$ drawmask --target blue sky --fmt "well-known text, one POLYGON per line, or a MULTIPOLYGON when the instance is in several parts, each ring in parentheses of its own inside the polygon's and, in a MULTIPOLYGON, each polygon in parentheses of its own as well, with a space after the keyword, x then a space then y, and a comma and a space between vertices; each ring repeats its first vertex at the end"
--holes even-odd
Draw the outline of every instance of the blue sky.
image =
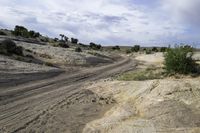
POLYGON ((26 27, 40 32, 51 37, 57 37, 61 33, 66 35, 69 37, 77 37, 80 41, 85 43, 94 42, 106 45, 128 45, 141 44, 146 46, 155 45, 160 46, 175 43, 189 43, 198 45, 200 41, 200 31, 199 27, 200 21, 200 0, 64 0, 60 1, 56 0, 0 0, 0 28, 4 28, 13 29, 15 25, 22 25, 26 27))

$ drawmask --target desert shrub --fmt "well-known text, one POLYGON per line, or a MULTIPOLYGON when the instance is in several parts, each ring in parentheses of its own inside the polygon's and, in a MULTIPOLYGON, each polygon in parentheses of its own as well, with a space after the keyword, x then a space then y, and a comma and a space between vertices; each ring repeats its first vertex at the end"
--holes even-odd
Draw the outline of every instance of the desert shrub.
POLYGON ((161 47, 160 50, 160 52, 166 52, 167 48, 168 47, 161 47))
POLYGON ((3 41, 2 41, 0 45, 0 52, 1 54, 10 55, 14 54, 19 55, 23 55, 23 48, 21 46, 17 46, 12 40, 8 39, 7 39, 3 41))
POLYGON ((58 42, 60 40, 57 38, 52 39, 55 41, 53 42, 58 42))
POLYGON ((147 54, 152 54, 152 53, 151 49, 146 49, 145 52, 147 54))
POLYGON ((112 47, 112 50, 120 50, 120 48, 117 44, 116 46, 112 47))
POLYGON ((152 50, 154 52, 158 52, 159 51, 157 47, 153 47, 152 50))
POLYGON ((71 43, 77 44, 78 43, 78 39, 74 38, 71 38, 71 43))
POLYGON ((76 47, 78 48, 75 48, 75 52, 82 52, 82 49, 80 47, 76 47))
POLYGON ((67 43, 69 38, 67 36, 64 36, 64 39, 67 43))
POLYGON ((38 32, 36 32, 32 30, 30 31, 29 32, 29 37, 34 38, 36 38, 40 36, 40 33, 38 32))
POLYGON ((41 36, 39 32, 36 32, 32 30, 28 31, 28 29, 22 26, 17 26, 19 25, 15 26, 14 30, 12 32, 13 35, 18 36, 25 37, 26 38, 30 37, 31 38, 37 38, 41 36))
POLYGON ((60 41, 58 45, 63 48, 69 48, 69 46, 66 42, 62 41, 61 42, 60 41))
POLYGON ((130 71, 123 73, 117 77, 118 80, 129 81, 135 80, 137 81, 150 80, 157 79, 161 79, 165 77, 166 75, 164 73, 163 69, 159 68, 148 68, 146 69, 136 70, 130 71))
POLYGON ((135 52, 139 52, 140 48, 140 45, 136 45, 130 49, 132 50, 130 51, 135 52))
POLYGON ((168 73, 176 73, 185 74, 192 73, 196 72, 196 64, 194 60, 192 59, 193 53, 193 48, 189 47, 179 46, 174 47, 176 48, 172 48, 168 49, 166 54, 165 55, 165 67, 168 73))
POLYGON ((42 37, 39 39, 43 42, 49 42, 49 38, 47 37, 42 37))
POLYGON ((92 42, 91 42, 89 46, 91 49, 95 49, 96 48, 96 44, 92 42))
POLYGON ((52 43, 51 45, 54 47, 59 47, 59 43, 52 43))
POLYGON ((129 54, 133 52, 129 49, 127 49, 126 52, 126 54, 129 54))
POLYGON ((19 25, 15 26, 14 31, 12 31, 12 34, 16 36, 19 36, 28 38, 29 37, 29 33, 27 29, 25 27, 21 26, 17 26, 19 25))
POLYGON ((96 44, 92 42, 91 42, 89 46, 91 49, 95 50, 99 50, 103 47, 99 44, 96 44))
POLYGON ((5 35, 7 34, 2 31, 0 31, 0 35, 5 35))
POLYGON ((87 47, 88 46, 82 43, 79 43, 79 45, 83 47, 87 47))
POLYGON ((65 36, 64 34, 63 34, 58 35, 62 38, 61 39, 62 41, 65 36))

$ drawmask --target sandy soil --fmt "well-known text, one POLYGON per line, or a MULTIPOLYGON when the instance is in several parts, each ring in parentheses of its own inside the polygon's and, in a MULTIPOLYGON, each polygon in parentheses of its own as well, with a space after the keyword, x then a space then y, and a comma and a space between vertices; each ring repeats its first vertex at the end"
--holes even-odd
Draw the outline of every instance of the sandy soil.
POLYGON ((148 54, 150 55, 142 54, 136 55, 135 59, 139 61, 140 62, 139 65, 141 65, 137 67, 142 68, 146 68, 151 66, 156 67, 163 67, 164 57, 163 53, 157 53, 153 54, 148 54))
POLYGON ((53 67, 51 67, 43 65, 31 63, 23 62, 24 61, 15 60, 10 57, 2 55, 0 55, 0 73, 28 73, 41 72, 45 72, 53 70, 58 70, 57 68, 53 67))
MULTIPOLYGON (((40 80, 53 77, 63 72, 63 70, 60 70, 56 68, 38 64, 24 62, 12 59, 11 57, 0 55, 0 89, 10 86, 18 85, 19 84, 25 83, 36 80, 40 80)), ((70 72, 73 70, 69 68, 68 67, 68 71, 70 72)), ((66 70, 67 72, 67 69, 66 70)))
POLYGON ((89 90, 85 90, 86 86, 91 86, 90 82, 93 81, 112 76, 121 72, 123 72, 135 67, 135 62, 127 58, 116 57, 102 52, 89 54, 85 51, 81 53, 74 52, 73 48, 66 49, 62 48, 54 47, 47 45, 40 45, 28 42, 16 41, 17 45, 22 46, 28 53, 35 58, 42 61, 42 63, 49 62, 58 65, 58 66, 63 65, 62 69, 52 67, 48 67, 44 65, 25 62, 14 60, 14 57, 0 56, 0 132, 7 133, 26 132, 39 132, 37 133, 45 132, 50 133, 61 132, 74 133, 81 132, 85 125, 92 120, 100 118, 115 102, 111 97, 103 97, 89 90), (77 67, 77 65, 86 66, 91 66, 89 67, 77 67))
MULTIPOLYGON (((92 133, 96 132, 109 133, 167 133, 200 133, 200 90, 199 86, 200 82, 200 78, 198 77, 196 78, 185 78, 179 79, 169 78, 157 80, 137 81, 102 81, 91 86, 87 88, 100 96, 101 95, 111 97, 116 101, 116 104, 100 119, 95 120, 87 124, 83 131, 85 133, 92 133)), ((153 65, 157 61, 159 65, 162 62, 161 57, 157 58, 158 55, 139 55, 136 59, 143 61, 145 66, 153 65)))
POLYGON ((18 132, 46 132, 50 133, 59 132, 68 132, 72 133, 81 132, 85 125, 89 122, 95 119, 102 117, 106 110, 110 109, 111 105, 116 102, 110 97, 105 97, 84 89, 87 86, 91 86, 90 82, 109 77, 117 73, 122 72, 134 67, 135 63, 130 60, 126 58, 122 60, 109 65, 93 68, 84 69, 71 74, 63 73, 58 76, 48 79, 38 81, 34 81, 26 84, 22 84, 17 86, 9 87, 2 88, 0 92, 0 132, 7 132, 11 133, 18 132))
POLYGON ((200 131, 200 104, 199 100, 200 92, 199 83, 200 85, 200 78, 195 79, 173 80, 174 79, 162 80, 142 81, 120 82, 121 81, 103 82, 87 88, 100 95, 109 96, 113 97, 117 104, 108 111, 102 118, 87 124, 87 125, 84 129, 85 133, 95 132, 112 133, 131 133, 135 132, 140 133, 155 133, 162 132, 181 133, 185 132, 190 133, 196 133, 200 131))
POLYGON ((97 56, 90 54, 88 54, 88 51, 82 50, 84 51, 79 53, 74 51, 74 47, 72 48, 68 48, 54 47, 50 45, 40 45, 32 43, 21 42, 17 42, 16 40, 17 45, 20 46, 24 47, 27 50, 33 51, 32 52, 36 59, 37 58, 41 60, 49 62, 53 64, 60 65, 73 65, 90 66, 94 66, 100 64, 112 63, 113 61, 110 54, 105 52, 98 52, 103 56, 97 56))
POLYGON ((200 91, 199 86, 200 82, 200 78, 169 79, 142 81, 129 81, 131 82, 106 80, 106 78, 135 68, 136 63, 135 59, 139 63, 138 68, 146 68, 150 66, 162 67, 163 63, 163 57, 161 53, 150 55, 140 55, 134 59, 124 58, 114 62, 111 58, 94 56, 86 52, 80 53, 76 53, 71 49, 56 48, 48 45, 37 45, 33 43, 21 43, 16 44, 32 51, 39 59, 53 63, 58 64, 86 65, 87 64, 94 66, 99 63, 105 64, 105 66, 94 67, 77 69, 65 68, 64 72, 55 68, 12 60, 4 56, 0 57, 0 119, 0 132, 5 132, 13 133, 20 132, 40 133, 42 132, 53 133, 57 132, 62 133, 78 133, 83 131, 85 133, 95 132, 112 133, 130 133, 134 132, 141 133, 169 132, 176 133, 180 133, 184 132, 191 133, 200 133, 200 91))

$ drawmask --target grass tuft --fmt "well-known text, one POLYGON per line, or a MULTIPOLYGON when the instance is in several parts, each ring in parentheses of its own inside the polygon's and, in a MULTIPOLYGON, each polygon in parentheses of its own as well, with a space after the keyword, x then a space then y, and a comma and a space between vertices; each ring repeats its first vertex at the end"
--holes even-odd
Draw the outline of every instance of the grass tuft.
POLYGON ((127 81, 134 81, 132 80, 139 81, 149 80, 158 79, 163 79, 165 76, 165 71, 164 73, 163 69, 151 68, 146 68, 148 69, 143 69, 131 71, 127 72, 122 74, 117 77, 118 80, 127 81))

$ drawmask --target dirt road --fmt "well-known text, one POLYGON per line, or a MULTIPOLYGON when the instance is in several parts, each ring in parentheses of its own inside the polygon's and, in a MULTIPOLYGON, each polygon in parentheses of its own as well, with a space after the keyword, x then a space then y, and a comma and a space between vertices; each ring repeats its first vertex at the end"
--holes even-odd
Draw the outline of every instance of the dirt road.
POLYGON ((116 74, 120 72, 126 71, 129 69, 134 68, 135 64, 132 60, 126 58, 110 65, 100 67, 92 68, 85 69, 73 74, 63 73, 58 76, 48 79, 38 81, 34 81, 26 84, 22 84, 14 87, 5 87, 1 89, 0 94, 0 132, 7 132, 11 133, 18 132, 53 132, 51 133, 60 132, 72 132, 74 133, 81 132, 85 124, 101 116, 114 102, 112 98, 99 96, 88 90, 83 90, 84 86, 87 82, 109 77, 116 74))

